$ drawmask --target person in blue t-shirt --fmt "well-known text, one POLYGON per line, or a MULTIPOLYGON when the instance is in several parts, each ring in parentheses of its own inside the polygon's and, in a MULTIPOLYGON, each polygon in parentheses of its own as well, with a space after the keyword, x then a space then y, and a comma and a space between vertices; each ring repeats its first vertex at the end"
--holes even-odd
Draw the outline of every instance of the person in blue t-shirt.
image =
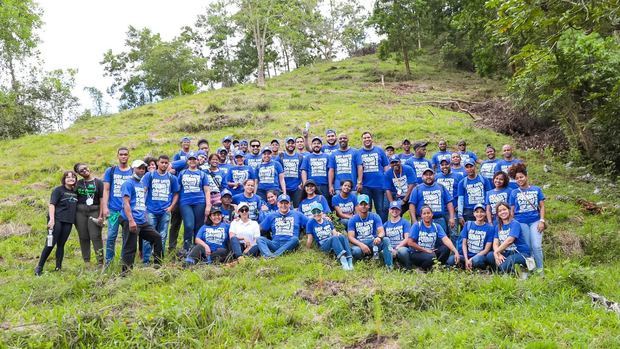
POLYGON ((428 168, 432 168, 431 162, 425 158, 426 154, 426 148, 429 142, 416 142, 413 147, 415 153, 414 157, 411 158, 404 163, 414 169, 416 177, 416 182, 419 183, 422 181, 422 171, 428 168))
MULTIPOLYGON (((478 203, 474 209, 475 222, 470 221, 466 223, 461 232, 462 246, 462 253, 460 257, 461 263, 457 266, 469 270, 486 268, 487 264, 486 257, 491 252, 494 234, 494 226, 485 222, 486 214, 484 205, 478 203)), ((446 264, 449 266, 455 266, 455 256, 450 256, 446 264)))
POLYGON ((357 205, 357 201, 356 196, 351 193, 352 192, 353 182, 350 180, 343 180, 340 186, 341 190, 332 199, 332 205, 336 214, 340 221, 345 227, 348 226, 348 221, 354 216, 355 212, 355 208, 357 205))
POLYGON ((487 191, 485 197, 485 202, 487 214, 487 221, 494 224, 496 220, 496 207, 498 203, 503 202, 509 202, 510 193, 512 192, 512 189, 508 188, 508 176, 505 172, 499 171, 494 174, 492 181, 494 189, 487 191))
POLYGON ((384 148, 385 153, 388 158, 388 159, 395 155, 395 150, 394 146, 390 145, 389 145, 384 148))
POLYGON ((283 168, 284 177, 286 188, 286 194, 292 198, 293 207, 298 207, 302 192, 301 170, 304 157, 300 154, 295 152, 295 139, 292 137, 287 137, 285 141, 285 152, 282 152, 277 159, 281 164, 283 168))
POLYGON ((249 217, 250 219, 258 222, 260 219, 260 212, 262 205, 263 201, 258 195, 254 194, 255 188, 254 180, 248 178, 243 184, 244 192, 240 194, 234 195, 232 199, 233 204, 238 206, 242 203, 246 203, 249 208, 249 217))
POLYGON ((496 153, 495 149, 492 145, 488 144, 485 151, 487 156, 487 160, 482 161, 479 171, 482 176, 488 180, 491 181, 495 172, 496 165, 498 160, 496 158, 496 153))
POLYGON ((386 237, 381 218, 375 213, 369 212, 370 208, 369 204, 370 198, 365 194, 358 195, 358 213, 351 218, 348 223, 348 238, 352 245, 352 252, 354 260, 359 260, 366 256, 372 256, 377 259, 382 255, 384 263, 388 269, 393 269, 393 259, 390 250, 390 240, 386 237))
POLYGON ((224 189, 221 193, 221 204, 220 208, 222 212, 223 220, 226 223, 230 223, 235 217, 235 208, 232 203, 232 193, 228 189, 224 189))
POLYGON ((328 253, 332 252, 336 255, 336 259, 339 260, 344 270, 353 270, 353 265, 351 249, 347 238, 336 231, 332 223, 325 218, 323 212, 323 206, 318 203, 313 203, 311 208, 312 218, 308 220, 306 227, 307 240, 306 247, 311 248, 313 241, 316 241, 317 245, 321 251, 328 253))
POLYGON ((401 217, 402 213, 401 212, 402 203, 398 201, 391 201, 389 208, 389 218, 384 224, 385 235, 390 239, 390 248, 393 258, 396 258, 399 263, 406 269, 411 269, 411 262, 409 250, 407 246, 407 240, 409 236, 411 225, 409 222, 401 217))
POLYGON ((181 148, 173 157, 173 161, 181 160, 186 161, 187 159, 187 154, 189 154, 191 146, 191 138, 186 136, 180 140, 181 148))
POLYGON ((441 227, 444 231, 447 231, 448 226, 453 229, 456 225, 455 212, 452 201, 452 196, 444 186, 435 182, 434 177, 434 171, 430 168, 423 170, 423 183, 417 186, 414 189, 411 195, 410 202, 411 220, 414 225, 417 221, 416 217, 421 217, 422 209, 425 205, 431 207, 433 214, 433 222, 441 227))
POLYGON ((323 145, 322 144, 321 151, 325 154, 329 156, 336 150, 340 148, 337 142, 337 137, 336 133, 333 129, 329 129, 326 131, 326 135, 325 139, 327 144, 323 145))
POLYGON ((373 141, 372 134, 367 131, 362 134, 362 139, 363 147, 356 152, 355 161, 357 168, 357 184, 356 189, 357 193, 361 193, 367 195, 371 198, 370 209, 374 207, 377 214, 381 217, 382 221, 387 219, 387 211, 384 184, 384 174, 390 164, 387 157, 382 149, 373 145, 373 141))
POLYGON ((410 196, 417 182, 417 178, 413 169, 407 165, 403 165, 398 157, 394 155, 390 159, 390 168, 385 173, 385 182, 386 194, 388 202, 399 201, 402 203, 401 211, 401 215, 408 211, 410 196))
POLYGON ((432 168, 436 171, 438 171, 442 160, 447 160, 449 164, 451 161, 452 154, 451 152, 447 150, 447 141, 443 140, 438 141, 438 145, 439 151, 434 154, 433 155, 431 160, 432 166, 432 168))
POLYGON ((545 197, 540 187, 529 184, 526 166, 522 163, 518 163, 510 167, 509 171, 509 175, 517 180, 518 188, 513 190, 510 195, 509 201, 514 217, 520 224, 522 233, 536 263, 536 271, 542 273, 543 269, 543 262, 542 239, 543 233, 546 227, 545 218, 545 207, 544 203, 545 197))
POLYGON ((269 231, 272 237, 271 240, 264 236, 262 236, 258 239, 257 244, 263 258, 273 258, 279 256, 288 251, 294 250, 299 244, 299 234, 302 227, 306 228, 308 218, 299 212, 290 209, 290 204, 291 200, 289 196, 281 193, 278 197, 278 211, 270 214, 262 221, 260 225, 261 231, 269 231))
MULTIPOLYGON (((153 172, 146 173, 142 179, 146 194, 146 198, 147 218, 152 227, 160 234, 162 241, 162 251, 165 250, 168 229, 171 213, 178 201, 179 193, 179 186, 177 177, 167 172, 169 164, 169 157, 161 154, 157 160, 157 169, 153 172)), ((143 263, 149 263, 152 247, 150 243, 144 241, 143 246, 143 263)))
POLYGON ((462 164, 461 154, 454 152, 456 153, 452 153, 451 158, 450 167, 451 165, 451 172, 456 173, 454 174, 459 174, 464 177, 465 175, 465 169, 462 164))
POLYGON ((312 216, 311 208, 313 203, 317 203, 321 204, 323 208, 322 211, 327 214, 331 213, 331 209, 329 207, 328 202, 319 189, 315 182, 311 178, 305 182, 304 186, 304 190, 299 206, 297 210, 310 219, 312 216))
POLYGON ((179 201, 181 214, 183 218, 184 231, 183 242, 183 247, 185 251, 189 250, 195 238, 197 231, 204 223, 206 215, 210 212, 211 206, 209 178, 203 171, 198 168, 197 156, 195 152, 188 153, 188 168, 180 172, 178 177, 180 186, 180 197, 179 201))
POLYGON ((256 170, 257 184, 257 188, 256 193, 261 199, 266 200, 266 194, 268 190, 277 190, 281 193, 286 192, 286 187, 282 165, 278 162, 271 159, 272 150, 268 147, 265 147, 262 151, 262 162, 256 170))
POLYGON ((124 183, 132 177, 133 172, 128 164, 129 156, 129 150, 125 147, 120 147, 117 151, 118 165, 110 167, 105 171, 103 180, 104 184, 103 194, 101 202, 103 213, 103 217, 108 219, 108 227, 105 256, 105 262, 108 266, 114 258, 115 254, 115 245, 119 227, 119 219, 123 205, 121 188, 124 183))
POLYGON ((154 251, 154 259, 156 265, 160 265, 162 258, 162 239, 158 232, 150 225, 147 218, 146 203, 146 196, 144 186, 141 182, 148 165, 141 160, 134 160, 131 166, 133 170, 132 178, 123 183, 121 190, 123 201, 123 208, 120 215, 120 222, 122 226, 123 244, 121 253, 122 265, 122 272, 126 274, 133 266, 137 247, 138 237, 152 244, 154 251))
MULTIPOLYGON (((464 178, 461 174, 452 172, 450 161, 446 159, 442 159, 439 165, 441 172, 437 173, 435 177, 437 183, 443 185, 448 191, 452 196, 452 203, 456 213, 458 209, 458 183, 464 178)), ((450 236, 456 235, 451 233, 450 236)))
MULTIPOLYGON (((513 156, 513 149, 511 145, 505 144, 502 148, 502 154, 503 158, 497 161, 495 171, 502 171, 509 175, 509 168, 513 165, 520 163, 522 163, 522 161, 518 159, 513 156)), ((511 189, 516 189, 518 186, 515 179, 511 177, 510 182, 508 186, 511 189)))
POLYGON ((401 149, 402 147, 403 152, 397 155, 403 164, 410 158, 414 156, 414 155, 411 151, 411 143, 408 139, 404 139, 401 144, 401 149))
POLYGON ((440 264, 445 264, 450 255, 451 250, 454 254, 455 263, 459 263, 460 257, 456 248, 441 226, 433 222, 433 212, 431 208, 425 205, 421 209, 421 220, 412 224, 411 228, 411 232, 407 241, 407 245, 411 248, 410 252, 411 264, 427 271, 431 269, 435 258, 440 264))
POLYGON ((524 267, 526 266, 526 260, 530 255, 530 250, 521 230, 520 224, 513 217, 510 206, 504 202, 497 205, 497 217, 498 223, 495 227, 493 246, 493 253, 487 254, 487 262, 493 269, 503 273, 514 272, 514 266, 518 264, 524 267))
POLYGON ((255 172, 253 168, 249 166, 244 164, 244 155, 242 151, 235 151, 234 158, 236 165, 231 167, 228 172, 225 180, 228 188, 233 196, 239 194, 243 193, 244 187, 243 185, 246 180, 251 179, 253 180, 256 179, 255 172))
POLYGON ((221 205, 221 193, 225 179, 226 175, 226 171, 224 171, 219 168, 220 164, 220 156, 217 154, 211 154, 208 159, 208 168, 203 169, 204 173, 208 176, 210 195, 210 202, 212 206, 217 206, 221 205))
POLYGON ((356 149, 350 148, 348 144, 349 140, 347 134, 341 133, 338 137, 339 148, 331 153, 328 164, 328 176, 329 192, 332 196, 332 197, 337 195, 341 189, 341 183, 346 180, 356 183, 357 170, 357 166, 354 161, 355 159, 356 149))
POLYGON ((465 164, 466 176, 459 182, 458 189, 458 213, 460 224, 463 227, 466 221, 474 221, 473 210, 476 204, 484 204, 486 192, 492 189, 492 188, 488 180, 476 173, 475 162, 470 158, 465 164))
POLYGON ((223 222, 221 209, 216 206, 211 208, 205 224, 199 229, 194 242, 195 244, 184 261, 185 266, 190 265, 194 265, 197 261, 204 260, 208 264, 214 262, 225 263, 230 253, 229 248, 229 224, 223 222))
POLYGON ((314 137, 311 142, 311 148, 312 152, 304 158, 302 165, 302 182, 304 183, 308 180, 313 180, 319 191, 327 198, 328 202, 332 201, 329 193, 328 176, 328 169, 329 155, 325 154, 321 152, 322 140, 318 137, 314 137))
POLYGON ((458 152, 460 155, 463 163, 465 163, 471 160, 476 164, 477 164, 481 163, 481 159, 480 161, 477 156, 474 152, 466 150, 467 145, 465 141, 464 140, 460 140, 457 144, 458 152))
POLYGON ((262 162, 262 157, 260 153, 261 149, 261 142, 256 139, 252 139, 249 143, 250 148, 250 152, 245 154, 245 164, 251 167, 256 170, 262 162))

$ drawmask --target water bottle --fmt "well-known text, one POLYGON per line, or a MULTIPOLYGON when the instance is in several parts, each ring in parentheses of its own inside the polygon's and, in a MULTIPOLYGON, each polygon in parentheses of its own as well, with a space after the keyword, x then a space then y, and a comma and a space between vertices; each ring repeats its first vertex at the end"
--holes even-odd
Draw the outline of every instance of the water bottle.
POLYGON ((377 245, 373 245, 373 259, 379 259, 379 252, 378 247, 377 245))
POLYGON ((47 242, 47 246, 49 247, 53 247, 53 228, 49 228, 51 229, 48 229, 47 242))
POLYGON ((98 219, 98 218, 93 217, 89 217, 89 221, 90 220, 97 225, 97 226, 102 227, 104 226, 104 222, 102 220, 101 224, 98 219))

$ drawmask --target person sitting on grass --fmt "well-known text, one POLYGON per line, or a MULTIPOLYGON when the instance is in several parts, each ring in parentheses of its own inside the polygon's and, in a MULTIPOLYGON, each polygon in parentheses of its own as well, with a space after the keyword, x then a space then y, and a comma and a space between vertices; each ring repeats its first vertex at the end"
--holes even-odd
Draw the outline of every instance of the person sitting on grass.
POLYGON ((372 256, 377 260, 382 253, 384 263, 388 269, 393 269, 393 259, 390 250, 390 242, 385 233, 381 219, 377 213, 370 212, 370 199, 368 195, 361 193, 358 197, 358 213, 351 218, 348 223, 348 237, 351 244, 353 245, 352 252, 354 260, 359 260, 366 256, 372 256))
POLYGON ((321 251, 328 253, 332 252, 336 255, 336 259, 339 260, 344 270, 353 270, 353 265, 351 249, 347 238, 336 231, 332 223, 323 217, 323 205, 315 201, 311 207, 311 212, 313 216, 308 222, 306 226, 307 240, 307 247, 311 248, 313 241, 316 241, 317 245, 321 251))
MULTIPOLYGON (((487 264, 486 259, 486 255, 491 252, 493 240, 494 228, 491 224, 485 222, 486 211, 483 204, 477 204, 474 209, 475 222, 468 221, 463 228, 460 236, 462 240, 462 253, 460 257, 461 263, 458 264, 459 267, 469 270, 486 268, 487 264)), ((455 256, 450 256, 446 264, 449 266, 455 266, 455 256)))
POLYGON ((388 219, 384 224, 384 228, 386 235, 390 241, 390 250, 393 257, 397 258, 399 264, 407 269, 411 269, 411 262, 409 254, 409 248, 406 246, 408 237, 411 229, 411 225, 409 221, 401 217, 401 211, 402 203, 399 201, 392 201, 389 206, 388 219))
POLYGON ((496 209, 498 222, 495 228, 493 244, 493 253, 487 254, 487 262, 493 269, 501 273, 511 273, 515 270, 514 265, 526 266, 526 260, 530 255, 530 249, 526 242, 522 232, 520 223, 513 219, 511 209, 508 203, 502 202, 497 205, 496 209))
POLYGON ((228 245, 229 239, 229 225, 223 222, 221 207, 213 206, 210 211, 205 224, 199 229, 194 242, 195 244, 185 260, 185 265, 193 265, 199 260, 204 261, 208 264, 215 262, 224 263, 229 255, 228 245))
POLYGON ((260 227, 262 231, 269 231, 272 238, 271 240, 263 236, 259 237, 257 244, 263 258, 273 258, 279 256, 288 251, 294 250, 299 244, 299 235, 301 227, 305 227, 309 219, 299 212, 290 209, 290 204, 291 200, 289 196, 281 193, 278 197, 278 211, 270 214, 261 222, 260 227))
POLYGON ((235 258, 242 260, 246 256, 253 256, 255 257, 259 255, 259 250, 257 244, 257 240, 260 236, 260 228, 258 223, 249 218, 249 207, 247 203, 244 202, 238 205, 237 212, 239 217, 231 222, 229 232, 230 244, 235 258))
POLYGON ((455 254, 454 260, 457 265, 460 260, 459 253, 440 225, 433 222, 433 212, 429 205, 424 205, 421 209, 421 220, 416 223, 412 224, 411 232, 407 241, 408 246, 414 249, 410 252, 411 264, 425 271, 431 270, 435 259, 444 265, 450 256, 450 250, 455 254))

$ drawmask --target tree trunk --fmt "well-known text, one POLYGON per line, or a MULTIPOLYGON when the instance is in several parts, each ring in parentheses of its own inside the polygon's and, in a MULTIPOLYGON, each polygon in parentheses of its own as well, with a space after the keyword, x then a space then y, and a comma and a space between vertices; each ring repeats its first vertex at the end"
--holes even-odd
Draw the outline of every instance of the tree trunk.
POLYGON ((417 38, 418 48, 420 51, 421 47, 421 33, 420 35, 421 28, 419 18, 417 20, 417 38))
POLYGON ((406 45, 402 45, 403 57, 405 65, 406 71, 406 73, 409 77, 411 75, 411 71, 410 67, 409 56, 408 47, 407 49, 406 45))

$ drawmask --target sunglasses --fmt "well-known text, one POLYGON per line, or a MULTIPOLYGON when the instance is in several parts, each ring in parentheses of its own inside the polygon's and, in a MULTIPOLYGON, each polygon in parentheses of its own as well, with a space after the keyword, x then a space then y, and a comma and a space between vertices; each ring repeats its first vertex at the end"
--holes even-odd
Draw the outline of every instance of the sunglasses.
POLYGON ((254 144, 252 144, 251 147, 255 148, 260 147, 260 145, 254 144))
POLYGON ((129 154, 127 153, 120 153, 117 155, 122 156, 129 156, 129 154))
POLYGON ((320 214, 323 212, 319 210, 313 210, 310 212, 314 215, 320 214))
POLYGON ((241 213, 245 213, 249 212, 249 209, 247 208, 243 208, 239 209, 240 214, 241 213))

